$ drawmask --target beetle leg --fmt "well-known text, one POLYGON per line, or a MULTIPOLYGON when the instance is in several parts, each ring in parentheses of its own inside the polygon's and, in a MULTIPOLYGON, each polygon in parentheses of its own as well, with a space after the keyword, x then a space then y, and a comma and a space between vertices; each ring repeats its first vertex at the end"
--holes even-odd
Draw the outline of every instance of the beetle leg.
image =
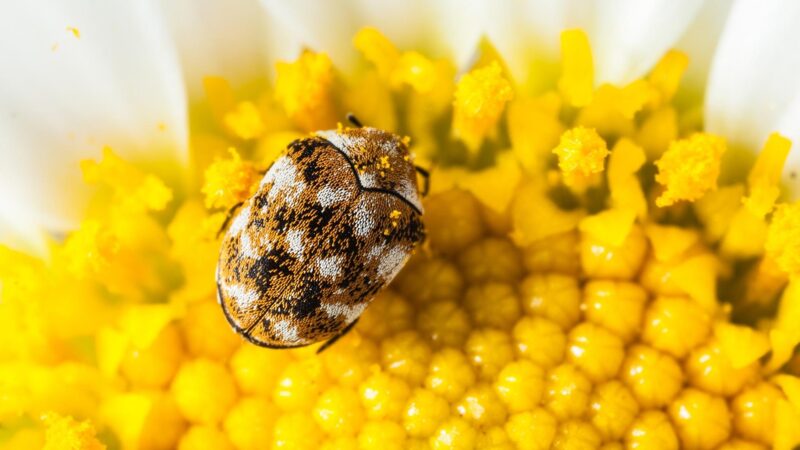
POLYGON ((216 237, 218 238, 227 227, 233 217, 235 210, 242 206, 244 202, 239 202, 234 205, 229 209, 227 213, 224 221, 217 233, 216 237))
POLYGON ((359 128, 363 128, 363 124, 356 118, 354 114, 350 113, 348 113, 346 117, 347 117, 348 121, 356 127, 359 128))
POLYGON ((430 186, 430 174, 428 170, 423 168, 419 166, 414 166, 417 172, 423 177, 425 182, 422 194, 423 196, 427 196, 430 186))
POLYGON ((338 334, 333 337, 327 341, 321 346, 319 348, 316 352, 316 354, 320 354, 323 351, 328 348, 332 345, 339 339, 348 333, 355 326, 358 321, 358 317, 348 325, 338 334))

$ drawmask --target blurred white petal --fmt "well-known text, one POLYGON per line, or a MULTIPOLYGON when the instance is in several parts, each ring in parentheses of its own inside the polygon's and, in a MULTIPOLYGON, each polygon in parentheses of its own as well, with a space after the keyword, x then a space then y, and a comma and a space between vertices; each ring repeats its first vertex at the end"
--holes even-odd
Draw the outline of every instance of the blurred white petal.
POLYGON ((97 2, 89 0, 66 0, 58 2, 34 0, 8 3, 0 19, 0 59, 3 69, 0 73, 0 216, 18 228, 43 227, 52 232, 71 228, 82 215, 85 193, 78 164, 81 159, 99 157, 101 146, 109 145, 126 158, 148 161, 171 159, 181 162, 186 159, 187 138, 185 96, 180 68, 166 27, 156 7, 149 1, 119 2, 97 2), (75 36, 67 27, 79 29, 80 37, 75 36))
POLYGON ((800 37, 797 26, 800 21, 800 2, 785 0, 765 2, 750 0, 744 0, 734 4, 716 52, 710 72, 706 96, 705 123, 708 131, 725 136, 732 145, 757 151, 771 132, 777 131, 790 138, 795 144, 794 150, 790 153, 787 171, 797 171, 800 153, 796 147, 800 144, 800 49, 800 37))
POLYGON ((683 84, 695 90, 701 90, 705 88, 712 59, 722 33, 725 27, 730 10, 734 0, 707 0, 700 9, 694 20, 677 43, 675 47, 686 53, 690 59, 689 65, 683 80, 683 84))
POLYGON ((162 4, 170 30, 177 48, 190 99, 197 98, 202 95, 202 79, 209 75, 223 76, 235 85, 250 81, 256 78, 264 77, 268 70, 266 49, 267 45, 267 30, 265 20, 259 0, 163 0, 162 4))

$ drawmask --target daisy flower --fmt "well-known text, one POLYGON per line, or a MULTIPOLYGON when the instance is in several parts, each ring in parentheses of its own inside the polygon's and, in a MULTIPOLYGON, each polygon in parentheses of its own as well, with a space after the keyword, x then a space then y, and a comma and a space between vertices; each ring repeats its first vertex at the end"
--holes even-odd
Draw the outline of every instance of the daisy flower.
POLYGON ((797 201, 800 127, 800 40, 795 39, 800 3, 788 1, 474 1, 164 1, 108 2, 34 0, 8 6, 0 18, 0 345, 0 449, 75 449, 600 448, 793 449, 800 444, 800 205, 797 201), (351 111, 364 123, 409 137, 416 164, 431 169, 431 190, 424 200, 427 243, 367 309, 355 329, 318 356, 317 346, 274 351, 249 344, 230 329, 215 298, 214 273, 226 211, 255 192, 263 172, 293 140, 336 126, 351 111))

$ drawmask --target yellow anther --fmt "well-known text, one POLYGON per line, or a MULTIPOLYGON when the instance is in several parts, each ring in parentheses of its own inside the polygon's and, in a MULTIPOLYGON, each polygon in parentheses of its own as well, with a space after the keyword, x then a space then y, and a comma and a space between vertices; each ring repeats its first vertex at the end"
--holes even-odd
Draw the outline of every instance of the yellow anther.
POLYGON ((456 136, 463 140, 471 151, 476 152, 485 137, 492 133, 504 110, 506 104, 514 95, 510 84, 504 77, 499 63, 494 61, 486 66, 474 69, 460 79, 457 86, 455 94, 453 120, 453 131, 456 136))
POLYGON ((84 450, 103 450, 107 447, 95 438, 95 429, 88 420, 80 422, 68 416, 63 416, 53 413, 49 413, 44 416, 44 420, 46 427, 45 439, 43 450, 77 449, 84 450))
POLYGON ((277 75, 275 86, 275 98, 280 103, 287 114, 291 118, 302 128, 308 131, 330 127, 335 124, 335 116, 332 96, 333 74, 332 62, 326 54, 306 51, 293 63, 281 62, 276 63, 277 75))
POLYGON ((253 191, 257 186, 258 172, 254 164, 248 161, 243 161, 235 148, 229 148, 230 159, 218 159, 205 170, 205 179, 202 189, 205 198, 205 204, 207 208, 228 208, 249 198, 253 191))
POLYGON ((594 129, 579 126, 569 130, 562 134, 559 145, 553 151, 558 157, 558 164, 564 176, 564 180, 567 185, 583 185, 587 178, 604 170, 604 162, 609 153, 605 142, 594 129))
POLYGON ((792 276, 800 275, 800 201, 792 204, 783 204, 778 206, 769 225, 765 247, 768 256, 777 262, 780 268, 792 276))
POLYGON ((660 207, 669 206, 681 200, 692 201, 699 199, 708 191, 716 189, 717 180, 720 170, 720 159, 726 148, 725 142, 722 138, 706 133, 696 133, 688 138, 673 142, 663 156, 655 163, 659 170, 655 180, 666 189, 655 202, 660 207))
POLYGON ((647 80, 653 89, 650 101, 651 106, 658 106, 670 101, 676 92, 681 79, 689 62, 688 56, 683 52, 676 50, 670 50, 660 59, 647 78, 647 80))
POLYGON ((777 133, 773 133, 769 137, 750 172, 748 179, 749 196, 742 200, 751 213, 761 218, 771 212, 780 193, 779 185, 785 161, 791 146, 791 141, 777 133))
POLYGON ((562 71, 561 77, 558 82, 559 89, 569 104, 575 107, 587 106, 591 101, 594 88, 594 69, 591 49, 587 34, 582 30, 574 29, 561 32, 562 71))
POLYGON ((240 139, 249 140, 259 137, 264 131, 264 125, 260 113, 254 104, 248 101, 244 101, 237 104, 236 108, 225 115, 224 119, 224 123, 229 130, 240 139))

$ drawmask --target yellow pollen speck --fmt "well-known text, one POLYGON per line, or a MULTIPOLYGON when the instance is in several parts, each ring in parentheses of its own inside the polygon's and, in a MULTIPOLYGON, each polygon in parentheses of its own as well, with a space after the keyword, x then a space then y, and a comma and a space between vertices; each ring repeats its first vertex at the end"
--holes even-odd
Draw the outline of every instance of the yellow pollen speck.
POLYGON ((708 133, 696 133, 688 138, 673 142, 661 158, 655 163, 659 171, 656 177, 656 181, 667 189, 656 199, 656 205, 660 207, 669 206, 681 200, 692 201, 699 199, 708 191, 715 190, 720 170, 720 159, 726 149, 725 142, 722 138, 708 133))
POLYGON ((605 158, 609 153, 605 142, 594 129, 579 126, 563 133, 558 146, 553 151, 558 157, 558 164, 564 176, 565 183, 569 185, 579 184, 584 179, 592 175, 603 171, 605 158))
POLYGON ((281 62, 276 63, 277 75, 275 86, 275 98, 282 105, 288 116, 302 128, 309 131, 330 127, 335 124, 335 116, 332 95, 331 91, 334 79, 332 63, 329 57, 323 53, 315 53, 306 51, 293 63, 281 62))
POLYGON ((458 83, 455 94, 453 120, 453 131, 456 136, 462 139, 469 149, 475 152, 483 141, 493 130, 504 110, 506 103, 513 98, 513 93, 510 83, 504 78, 500 64, 495 61, 486 66, 474 69, 462 77, 458 83))
POLYGON ((80 39, 81 35, 80 31, 78 28, 70 26, 68 26, 65 30, 72 34, 75 38, 80 39))
POLYGON ((575 29, 562 32, 561 37, 562 69, 561 77, 558 82, 559 89, 568 102, 573 106, 579 107, 588 105, 591 101, 594 88, 594 69, 591 49, 587 35, 583 30, 575 29))
POLYGON ((84 450, 102 450, 106 448, 95 436, 95 431, 89 421, 79 422, 68 416, 61 416, 53 413, 49 413, 44 416, 43 420, 47 427, 43 450, 61 450, 65 449, 84 450))

